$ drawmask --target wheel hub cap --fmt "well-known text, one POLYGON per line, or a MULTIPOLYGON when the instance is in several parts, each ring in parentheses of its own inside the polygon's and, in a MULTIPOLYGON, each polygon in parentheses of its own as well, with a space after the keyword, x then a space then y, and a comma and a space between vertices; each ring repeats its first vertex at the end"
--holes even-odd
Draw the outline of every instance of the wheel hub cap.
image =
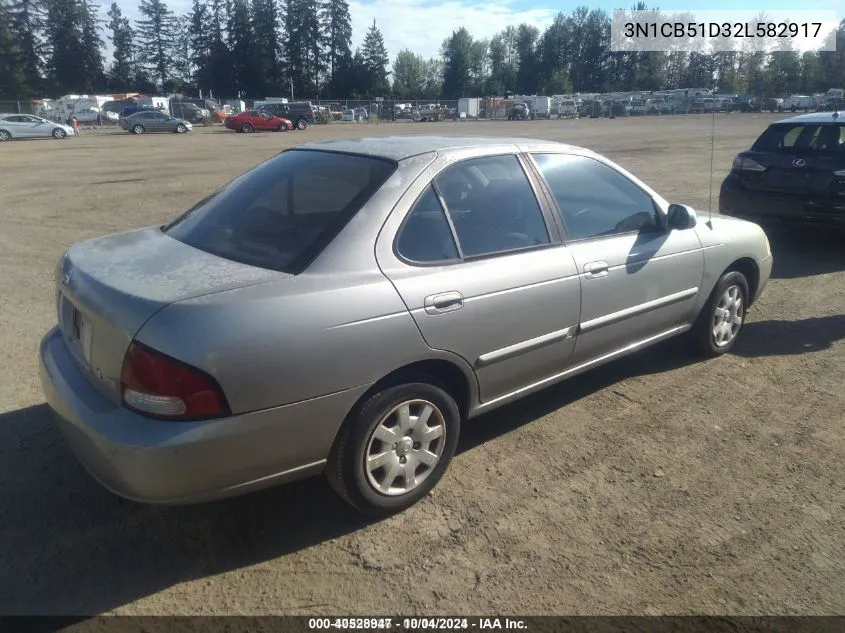
POLYGON ((733 285, 727 288, 720 299, 714 311, 712 333, 716 346, 723 347, 731 343, 738 333, 743 321, 743 296, 739 286, 733 285))
POLYGON ((425 400, 411 400, 399 404, 382 417, 371 434, 364 457, 364 467, 368 482, 377 492, 390 496, 402 495, 416 488, 431 474, 438 463, 442 454, 446 438, 445 418, 435 404, 425 400))

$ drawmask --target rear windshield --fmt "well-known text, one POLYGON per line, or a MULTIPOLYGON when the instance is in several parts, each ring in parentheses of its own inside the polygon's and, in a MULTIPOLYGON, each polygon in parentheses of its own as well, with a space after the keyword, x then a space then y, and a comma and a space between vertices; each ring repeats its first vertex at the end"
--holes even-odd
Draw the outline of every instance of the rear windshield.
POLYGON ((845 149, 845 124, 789 124, 783 123, 772 125, 766 129, 752 147, 754 151, 777 152, 791 153, 796 152, 823 153, 842 153, 845 149))
POLYGON ((302 270, 386 180, 396 168, 395 162, 357 155, 307 150, 288 150, 237 178, 163 229, 166 234, 198 249, 241 263, 296 274, 302 270))

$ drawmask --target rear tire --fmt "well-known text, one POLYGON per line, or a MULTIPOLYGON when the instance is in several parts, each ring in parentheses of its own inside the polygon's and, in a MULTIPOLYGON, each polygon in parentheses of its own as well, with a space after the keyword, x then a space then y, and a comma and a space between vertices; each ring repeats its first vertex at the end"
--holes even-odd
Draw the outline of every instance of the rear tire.
POLYGON ((711 358, 725 354, 733 347, 745 322, 750 294, 747 280, 742 273, 735 271, 727 271, 718 281, 695 323, 690 333, 697 353, 706 358, 711 358))
POLYGON ((65 131, 60 128, 56 128, 52 131, 52 135, 55 139, 59 140, 63 139, 68 135, 65 131))
POLYGON ((145 129, 141 124, 137 124, 132 128, 132 132, 139 135, 145 133, 145 129))
POLYGON ((386 387, 370 395, 351 412, 340 431, 328 460, 325 474, 331 486, 344 500, 363 513, 376 516, 385 516, 399 512, 418 502, 437 484, 446 470, 456 448, 460 429, 460 413, 454 398, 433 379, 426 376, 413 376, 402 384, 386 387))
POLYGON ((0 142, 11 140, 11 134, 6 130, 4 130, 0 129, 0 142))

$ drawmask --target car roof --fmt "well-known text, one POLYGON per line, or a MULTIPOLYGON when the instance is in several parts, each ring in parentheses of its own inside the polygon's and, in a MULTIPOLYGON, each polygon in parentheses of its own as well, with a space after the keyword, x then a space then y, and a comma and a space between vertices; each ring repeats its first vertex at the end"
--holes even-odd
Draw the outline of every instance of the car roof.
POLYGON ((834 112, 819 112, 804 114, 775 122, 777 123, 845 123, 845 117, 834 112))
POLYGON ((400 136, 348 139, 308 143, 298 146, 299 149, 319 150, 361 154, 395 160, 401 160, 429 152, 489 147, 490 146, 513 145, 524 150, 530 147, 531 151, 542 149, 589 151, 579 147, 539 139, 502 137, 453 137, 420 135, 418 136, 400 136))

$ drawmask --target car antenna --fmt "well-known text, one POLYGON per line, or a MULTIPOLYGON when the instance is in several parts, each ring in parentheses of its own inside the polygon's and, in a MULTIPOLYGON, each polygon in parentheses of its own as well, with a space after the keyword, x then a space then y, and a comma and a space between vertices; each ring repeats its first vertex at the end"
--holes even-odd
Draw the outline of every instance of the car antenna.
POLYGON ((707 227, 712 230, 712 213, 713 191, 714 150, 715 142, 715 124, 716 102, 715 96, 718 92, 718 87, 714 87, 711 91, 712 98, 711 121, 711 153, 710 160, 709 183, 709 194, 708 215, 708 219, 706 223, 707 227))

